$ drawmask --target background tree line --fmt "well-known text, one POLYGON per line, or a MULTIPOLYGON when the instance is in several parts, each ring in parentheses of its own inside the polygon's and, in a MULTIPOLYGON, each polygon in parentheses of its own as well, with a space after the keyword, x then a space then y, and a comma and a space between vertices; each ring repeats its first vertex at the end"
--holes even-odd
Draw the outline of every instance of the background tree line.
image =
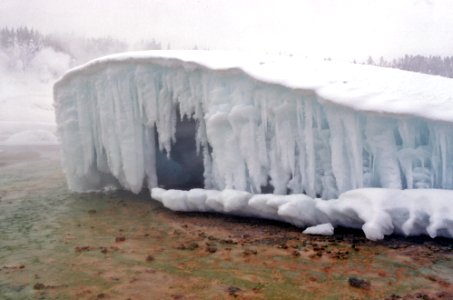
POLYGON ((385 67, 396 68, 398 69, 416 72, 453 78, 453 56, 448 56, 444 57, 438 56, 407 55, 406 55, 402 57, 398 58, 388 61, 381 57, 376 61, 370 56, 363 64, 367 64, 385 67))
POLYGON ((16 71, 23 72, 35 67, 46 59, 49 64, 52 56, 56 59, 67 60, 69 66, 81 64, 94 58, 114 53, 132 50, 157 50, 162 48, 161 44, 153 39, 149 40, 143 40, 132 45, 120 40, 111 37, 93 38, 82 37, 74 35, 56 35, 58 34, 45 35, 33 29, 27 27, 11 28, 5 27, 0 29, 0 68, 5 68, 9 71, 16 71))
MULTIPOLYGON (((110 37, 90 38, 73 35, 59 35, 55 34, 45 35, 33 29, 27 27, 11 28, 5 27, 0 29, 0 69, 5 68, 9 71, 25 71, 31 68, 42 68, 46 66, 47 76, 58 76, 65 68, 81 64, 94 58, 114 53, 133 50, 157 50, 162 49, 162 44, 154 39, 148 40, 143 40, 133 44, 110 37)), ((405 55, 389 61, 381 57, 376 61, 371 56, 361 64, 373 65, 448 77, 453 78, 453 56, 442 57, 438 56, 405 55)), ((167 45, 165 49, 170 49, 171 45, 167 45)), ((192 49, 198 49, 197 45, 192 49)))

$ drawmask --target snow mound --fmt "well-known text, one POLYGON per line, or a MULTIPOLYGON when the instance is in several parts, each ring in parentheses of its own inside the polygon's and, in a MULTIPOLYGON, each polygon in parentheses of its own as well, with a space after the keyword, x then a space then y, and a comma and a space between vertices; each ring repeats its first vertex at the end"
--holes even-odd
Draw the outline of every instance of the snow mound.
POLYGON ((58 144, 57 137, 52 132, 45 130, 27 130, 12 135, 7 138, 2 144, 7 145, 54 145, 58 144))
POLYGON ((167 208, 177 211, 196 211, 226 213, 242 216, 266 218, 290 223, 300 227, 307 227, 303 233, 309 234, 332 235, 335 227, 361 228, 369 240, 382 240, 386 235, 397 234, 408 236, 419 235, 428 235, 433 238, 438 237, 453 238, 453 191, 432 189, 402 190, 377 188, 359 189, 349 191, 340 195, 339 199, 329 200, 324 200, 296 194, 291 195, 253 194, 241 191, 229 190, 218 191, 214 190, 193 189, 188 191, 153 188, 151 192, 152 198, 160 202, 167 208))
POLYGON ((322 224, 314 226, 313 226, 306 228, 303 232, 304 234, 315 235, 333 235, 334 233, 334 227, 329 223, 324 223, 326 224, 322 224))
MULTIPOLYGON (((55 115, 52 101, 51 84, 40 82, 36 77, 34 72, 17 73, 11 72, 5 73, 0 70, 0 76, 3 80, 0 80, 0 144, 4 144, 8 138, 16 139, 13 136, 22 132, 29 131, 43 130, 51 132, 55 134, 56 130, 55 115)), ((40 138, 36 140, 40 143, 40 138)))

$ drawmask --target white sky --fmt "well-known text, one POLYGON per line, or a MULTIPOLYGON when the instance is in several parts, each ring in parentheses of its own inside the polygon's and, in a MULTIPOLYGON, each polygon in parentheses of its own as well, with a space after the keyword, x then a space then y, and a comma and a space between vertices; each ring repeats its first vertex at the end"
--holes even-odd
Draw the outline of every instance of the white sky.
POLYGON ((361 59, 370 55, 377 57, 382 55, 388 58, 405 54, 444 55, 453 55, 453 0, 233 0, 0 0, 0 26, 16 26, 23 25, 32 26, 47 33, 56 32, 71 32, 91 36, 109 36, 134 40, 155 38, 165 44, 170 43, 173 48, 191 48, 196 44, 200 47, 214 49, 231 49, 302 53, 306 55, 349 59, 356 58, 361 59))

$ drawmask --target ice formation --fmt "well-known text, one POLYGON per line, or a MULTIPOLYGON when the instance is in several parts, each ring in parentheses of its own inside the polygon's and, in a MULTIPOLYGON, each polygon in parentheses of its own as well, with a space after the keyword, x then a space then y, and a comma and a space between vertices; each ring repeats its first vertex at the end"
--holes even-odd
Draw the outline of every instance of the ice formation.
POLYGON ((228 190, 219 191, 215 190, 194 189, 187 191, 152 188, 152 198, 158 201, 171 210, 187 212, 191 211, 214 212, 270 219, 290 223, 300 227, 308 227, 303 233, 312 234, 332 235, 335 227, 342 226, 362 229, 368 239, 375 240, 383 239, 385 235, 396 234, 407 235, 428 235, 433 238, 439 236, 453 238, 453 191, 449 190, 427 189, 418 189, 404 190, 380 188, 368 188, 352 190, 344 193, 337 199, 327 200, 313 198, 300 194, 285 195, 265 194, 252 194, 244 191, 228 190))
MULTIPOLYGON (((207 211, 220 204, 223 211, 249 215, 280 216, 281 212, 299 212, 305 216, 284 216, 298 226, 310 226, 329 222, 336 225, 362 219, 372 239, 389 232, 380 220, 369 221, 370 216, 353 218, 352 208, 344 208, 344 195, 354 203, 371 208, 385 202, 373 192, 369 201, 355 202, 354 190, 373 187, 385 188, 382 192, 397 189, 453 189, 453 80, 384 68, 327 62, 313 63, 294 57, 271 57, 219 52, 191 51, 152 51, 136 53, 128 53, 102 58, 70 71, 55 84, 54 91, 57 124, 63 152, 63 164, 70 189, 77 191, 97 190, 114 185, 138 192, 144 187, 200 187, 244 193, 242 198, 235 196, 221 204, 214 201, 207 211), (291 205, 302 208, 293 210, 280 207, 279 201, 293 197, 273 198, 266 194, 249 197, 247 192, 258 193, 270 191, 276 194, 299 194, 291 205), (319 215, 318 198, 337 199, 341 193, 340 199, 328 202, 319 215), (275 204, 260 206, 259 201, 269 201, 275 204), (338 214, 345 214, 344 219, 331 216, 338 214)), ((196 201, 182 202, 164 200, 165 205, 175 210, 187 204, 191 210, 206 210, 206 205, 196 201)), ((188 192, 195 200, 203 192, 168 191, 163 199, 178 199, 188 192)), ((412 190, 390 193, 394 203, 419 203, 405 200, 412 190)), ((394 229, 407 235, 422 231, 409 226, 394 229)), ((414 225, 426 221, 424 215, 415 214, 414 225)), ((448 215, 441 221, 447 225, 451 237, 451 222, 448 215)), ((448 198, 452 192, 441 194, 448 198)))

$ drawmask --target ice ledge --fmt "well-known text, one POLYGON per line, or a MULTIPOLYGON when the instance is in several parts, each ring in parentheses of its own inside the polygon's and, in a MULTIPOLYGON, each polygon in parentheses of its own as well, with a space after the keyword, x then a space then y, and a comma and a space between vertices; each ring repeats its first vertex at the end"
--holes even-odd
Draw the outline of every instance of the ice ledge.
POLYGON ((453 191, 429 189, 407 190, 401 190, 377 188, 359 189, 349 191, 340 195, 338 199, 328 201, 309 197, 305 195, 291 195, 253 194, 241 191, 231 190, 218 191, 214 190, 194 189, 188 191, 154 188, 151 192, 152 198, 160 202, 166 207, 172 210, 186 212, 193 211, 227 213, 242 216, 257 217, 281 221, 293 224, 299 227, 307 227, 307 234, 331 234, 334 227, 339 226, 353 228, 361 228, 369 240, 382 240, 386 235, 395 234, 401 234, 406 236, 423 235, 428 235, 432 238, 439 237, 453 238, 453 191))

